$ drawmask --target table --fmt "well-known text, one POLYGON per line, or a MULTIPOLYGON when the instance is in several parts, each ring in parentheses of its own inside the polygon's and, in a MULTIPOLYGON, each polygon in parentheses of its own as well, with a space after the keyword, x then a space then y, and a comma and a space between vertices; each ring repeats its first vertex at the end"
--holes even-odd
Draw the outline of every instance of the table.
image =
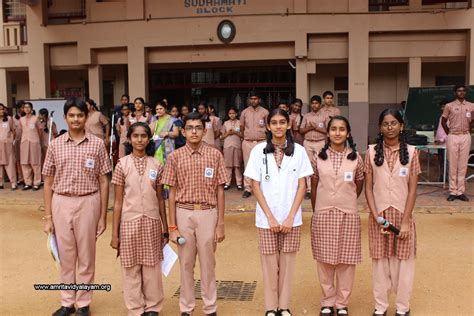
MULTIPOLYGON (((444 144, 428 144, 426 145, 417 145, 415 146, 418 150, 428 152, 426 153, 431 154, 431 150, 435 150, 436 151, 439 149, 444 149, 444 164, 443 181, 441 182, 420 181, 419 180, 418 184, 442 184, 444 189, 446 183, 447 167, 447 154, 446 145, 444 144)), ((429 175, 430 164, 428 163, 427 174, 429 175)), ((422 179, 422 177, 419 178, 422 179)))

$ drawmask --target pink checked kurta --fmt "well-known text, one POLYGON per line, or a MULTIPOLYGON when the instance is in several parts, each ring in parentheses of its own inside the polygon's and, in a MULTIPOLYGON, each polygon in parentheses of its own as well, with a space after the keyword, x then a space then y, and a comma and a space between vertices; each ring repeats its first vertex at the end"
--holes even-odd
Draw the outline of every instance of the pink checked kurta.
POLYGON ((41 140, 38 134, 39 122, 36 116, 29 117, 25 116, 20 118, 20 127, 22 131, 22 135, 20 149, 20 161, 22 165, 41 165, 41 140))

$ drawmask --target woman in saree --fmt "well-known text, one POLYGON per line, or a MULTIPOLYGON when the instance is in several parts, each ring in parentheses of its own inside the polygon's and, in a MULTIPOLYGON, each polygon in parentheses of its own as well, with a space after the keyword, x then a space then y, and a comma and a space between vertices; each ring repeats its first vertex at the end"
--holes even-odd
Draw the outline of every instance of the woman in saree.
POLYGON ((155 145, 155 152, 154 157, 164 165, 166 164, 166 159, 171 153, 175 148, 175 144, 174 140, 179 136, 179 131, 178 127, 174 124, 177 119, 167 113, 165 106, 162 102, 157 102, 155 109, 156 109, 156 114, 157 120, 149 125, 153 133, 153 137, 155 145))

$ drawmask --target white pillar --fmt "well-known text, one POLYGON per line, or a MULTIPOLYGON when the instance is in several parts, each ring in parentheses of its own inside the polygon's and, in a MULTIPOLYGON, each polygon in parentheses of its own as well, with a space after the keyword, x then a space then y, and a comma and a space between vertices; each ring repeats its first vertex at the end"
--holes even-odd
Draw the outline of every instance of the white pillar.
POLYGON ((93 99, 98 105, 98 106, 102 106, 103 100, 103 89, 102 85, 103 81, 102 72, 102 66, 98 65, 89 65, 88 70, 89 95, 89 98, 93 99))
POLYGON ((148 98, 148 73, 147 58, 146 49, 142 46, 128 45, 128 75, 129 93, 131 100, 137 97, 143 97, 146 101, 148 98))
POLYGON ((413 57, 409 58, 409 69, 408 73, 409 81, 409 87, 421 87, 422 66, 421 58, 419 57, 413 57))

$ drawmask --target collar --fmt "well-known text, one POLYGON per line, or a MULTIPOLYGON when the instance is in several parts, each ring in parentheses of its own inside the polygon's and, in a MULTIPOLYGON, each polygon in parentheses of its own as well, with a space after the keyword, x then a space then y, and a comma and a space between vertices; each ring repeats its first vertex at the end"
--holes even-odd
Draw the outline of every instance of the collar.
POLYGON ((465 104, 466 100, 467 99, 462 100, 464 101, 462 102, 457 99, 456 98, 454 102, 459 105, 465 104))
POLYGON ((400 150, 400 146, 399 145, 397 146, 391 147, 393 146, 388 146, 384 141, 384 150, 385 148, 387 149, 391 151, 391 152, 395 152, 400 150))
POLYGON ((146 155, 142 157, 138 157, 136 156, 132 153, 131 155, 134 160, 137 160, 141 162, 145 160, 147 157, 147 155, 146 155))
POLYGON ((189 155, 191 156, 192 154, 197 153, 201 155, 203 154, 203 149, 204 145, 202 141, 201 142, 201 143, 197 149, 193 149, 186 143, 184 147, 189 155))
POLYGON ((328 150, 329 150, 334 153, 338 155, 345 155, 347 151, 347 147, 344 148, 343 152, 339 152, 335 150, 330 146, 329 145, 328 150))
POLYGON ((257 112, 261 109, 261 105, 257 106, 256 108, 253 108, 251 105, 250 108, 251 110, 255 112, 257 112))
MULTIPOLYGON (((64 137, 64 142, 66 143, 70 141, 74 142, 74 141, 70 136, 69 132, 68 132, 66 133, 65 133, 63 137, 64 137)), ((86 132, 84 136, 85 137, 81 139, 77 144, 79 144, 87 140, 87 142, 90 138, 90 134, 86 132)))

